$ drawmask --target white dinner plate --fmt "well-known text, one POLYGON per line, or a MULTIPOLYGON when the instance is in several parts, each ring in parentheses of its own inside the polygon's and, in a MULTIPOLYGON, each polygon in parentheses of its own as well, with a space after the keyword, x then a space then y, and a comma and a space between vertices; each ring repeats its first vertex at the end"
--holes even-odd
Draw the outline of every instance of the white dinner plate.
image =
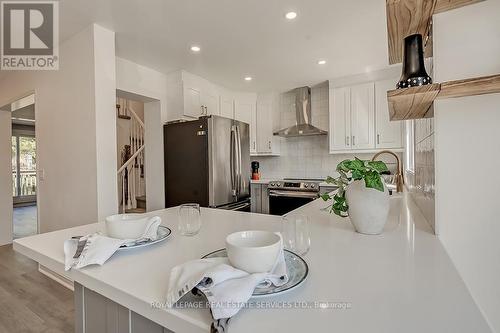
POLYGON ((118 249, 119 250, 117 251, 134 249, 152 245, 163 241, 167 239, 172 233, 171 229, 165 226, 159 226, 158 229, 157 234, 157 238, 154 240, 149 240, 151 241, 137 243, 133 245, 129 246, 123 246, 118 249))

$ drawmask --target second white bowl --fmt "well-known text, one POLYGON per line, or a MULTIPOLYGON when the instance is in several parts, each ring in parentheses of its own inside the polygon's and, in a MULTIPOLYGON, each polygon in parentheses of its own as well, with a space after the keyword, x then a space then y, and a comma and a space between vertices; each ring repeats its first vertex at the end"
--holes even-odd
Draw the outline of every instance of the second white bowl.
POLYGON ((279 254, 281 246, 281 240, 280 236, 272 232, 264 231, 244 231, 231 234, 226 237, 226 247, 229 260, 232 266, 250 273, 254 273, 269 272, 273 268, 279 254))

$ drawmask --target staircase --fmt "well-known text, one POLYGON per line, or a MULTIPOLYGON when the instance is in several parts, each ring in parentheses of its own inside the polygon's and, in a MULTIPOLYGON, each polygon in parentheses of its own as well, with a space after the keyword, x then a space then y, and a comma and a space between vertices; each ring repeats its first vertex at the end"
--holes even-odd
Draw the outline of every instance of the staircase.
POLYGON ((117 118, 129 121, 128 144, 121 148, 121 165, 117 170, 119 189, 120 205, 119 209, 121 213, 142 213, 146 212, 146 206, 144 164, 144 152, 145 148, 144 137, 144 123, 130 105, 128 101, 122 99, 120 104, 117 104, 117 118))

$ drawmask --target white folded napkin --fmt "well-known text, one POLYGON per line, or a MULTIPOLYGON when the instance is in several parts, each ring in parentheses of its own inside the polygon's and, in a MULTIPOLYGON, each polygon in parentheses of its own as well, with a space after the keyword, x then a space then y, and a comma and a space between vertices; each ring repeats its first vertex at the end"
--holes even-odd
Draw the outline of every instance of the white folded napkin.
POLYGON ((288 282, 288 279, 283 249, 282 248, 275 265, 271 272, 265 273, 256 273, 250 274, 246 272, 235 268, 231 266, 227 258, 211 258, 195 260, 176 266, 171 270, 167 299, 167 305, 171 307, 187 293, 196 288, 205 295, 211 307, 212 315, 216 323, 219 319, 226 319, 226 322, 240 310, 252 295, 256 287, 262 283, 280 286, 288 282))
POLYGON ((65 269, 67 271, 73 268, 79 269, 89 265, 95 264, 102 265, 122 246, 130 246, 147 241, 156 240, 158 229, 161 223, 161 218, 155 217, 148 224, 142 236, 137 239, 118 239, 109 237, 96 233, 80 237, 80 236, 64 241, 65 269))

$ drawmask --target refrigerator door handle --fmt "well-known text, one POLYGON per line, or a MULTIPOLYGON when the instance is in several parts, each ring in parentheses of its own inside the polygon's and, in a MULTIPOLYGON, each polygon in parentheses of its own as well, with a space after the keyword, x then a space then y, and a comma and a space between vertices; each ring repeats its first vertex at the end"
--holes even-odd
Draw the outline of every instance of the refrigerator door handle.
POLYGON ((230 139, 230 168, 231 188, 231 192, 232 196, 236 196, 236 164, 236 132, 234 124, 231 128, 230 139))
POLYGON ((237 195, 240 196, 243 185, 242 172, 242 156, 241 139, 241 135, 239 126, 236 126, 237 142, 237 150, 238 154, 237 156, 238 160, 237 173, 237 195))

